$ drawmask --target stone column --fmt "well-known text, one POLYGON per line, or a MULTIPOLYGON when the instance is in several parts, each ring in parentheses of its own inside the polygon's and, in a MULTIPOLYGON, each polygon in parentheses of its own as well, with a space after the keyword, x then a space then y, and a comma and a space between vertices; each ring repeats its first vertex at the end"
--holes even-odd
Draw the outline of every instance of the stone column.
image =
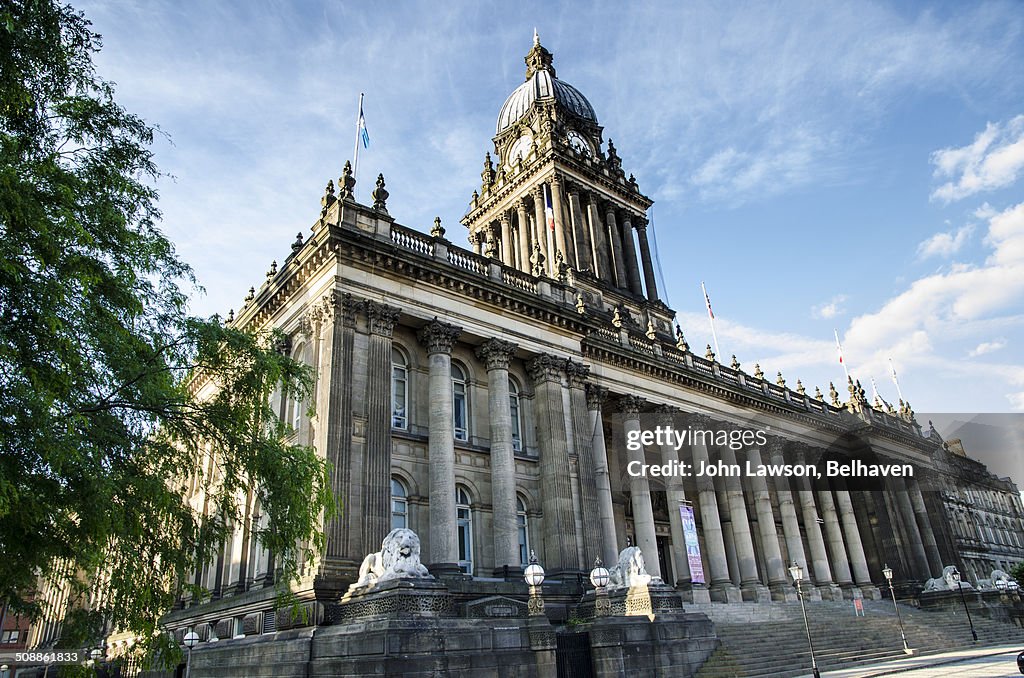
POLYGON ((942 572, 943 566, 937 543, 918 480, 914 477, 907 477, 906 482, 911 502, 918 525, 930 570, 937 572, 942 572))
POLYGON ((587 213, 593 252, 594 271, 596 276, 612 284, 615 283, 614 275, 609 264, 609 250, 605 235, 605 231, 601 221, 595 195, 590 194, 587 205, 587 213))
POLYGON ((510 267, 514 267, 514 251, 512 242, 511 227, 509 215, 507 211, 501 214, 500 220, 501 240, 501 260, 503 264, 510 267))
POLYGON ((549 243, 549 236, 552 235, 547 224, 545 212, 544 183, 537 185, 533 192, 535 212, 535 218, 537 242, 545 258, 545 270, 549 272, 553 270, 551 266, 554 260, 552 249, 549 243))
MULTIPOLYGON (((796 478, 796 483, 798 487, 798 497, 800 502, 811 561, 809 570, 813 570, 814 581, 824 600, 843 600, 842 592, 834 582, 824 538, 821 531, 818 512, 815 503, 814 493, 808 477, 796 478)), ((805 452, 801 449, 794 454, 794 463, 801 464, 805 463, 805 452)))
MULTIPOLYGON (((784 566, 794 562, 809 570, 802 539, 799 522, 788 478, 776 475, 773 480, 781 517, 788 558, 788 562, 784 566)), ((785 441, 781 438, 772 437, 768 439, 767 451, 772 465, 778 466, 785 463, 784 454, 785 441)), ((811 597, 820 600, 820 593, 815 587, 808 587, 811 597)))
MULTIPOLYGON (((750 524, 742 484, 742 477, 722 477, 725 486, 738 562, 740 574, 740 588, 744 600, 757 601, 770 601, 770 594, 767 588, 760 582, 750 524)), ((736 453, 726 444, 718 448, 721 459, 725 465, 737 466, 736 453)))
POLYGON ((632 232, 632 216, 627 212, 624 217, 622 229, 624 256, 626 270, 630 291, 639 296, 643 297, 643 291, 636 254, 636 248, 632 232))
POLYGON ((648 301, 658 301, 659 297, 653 263, 653 259, 646 231, 647 225, 646 220, 638 219, 636 225, 641 255, 641 259, 648 301))
POLYGON ((576 249, 576 269, 581 270, 595 271, 595 265, 591 258, 592 246, 585 215, 582 209, 578 187, 574 185, 569 189, 569 198, 574 238, 576 249))
POLYGON ((596 469, 587 403, 586 388, 590 367, 567 359, 565 367, 567 380, 573 439, 573 447, 576 457, 578 469, 579 503, 579 520, 582 531, 580 544, 583 549, 583 565, 592 566, 595 558, 603 555, 600 546, 602 539, 598 490, 596 482, 596 469))
POLYGON ((621 231, 616 221, 614 204, 608 201, 605 206, 606 216, 606 223, 611 250, 612 262, 611 267, 614 273, 614 284, 622 288, 628 288, 628 282, 626 274, 622 243, 622 236, 621 231))
MULTIPOLYGON (((567 235, 567 228, 564 220, 561 193, 562 189, 560 177, 556 174, 552 176, 549 188, 551 193, 552 206, 555 222, 555 233, 556 255, 559 250, 562 254, 566 264, 571 265, 576 261, 575 251, 571 235, 567 235)), ((552 261, 552 271, 556 270, 552 261)))
MULTIPOLYGON (((766 477, 755 476, 750 479, 762 548, 764 566, 773 600, 796 600, 795 592, 789 580, 783 559, 769 491, 766 477)), ((762 464, 761 451, 757 448, 747 449, 747 463, 756 468, 762 464)))
MULTIPOLYGON (((703 584, 693 586, 683 530, 682 519, 679 510, 681 505, 688 504, 681 474, 668 475, 665 480, 672 546, 671 547, 672 558, 676 571, 675 586, 684 592, 684 596, 691 602, 710 602, 710 598, 703 584)), ((678 430, 675 419, 681 413, 677 407, 663 405, 656 408, 658 425, 678 430)), ((678 465, 679 457, 674 444, 667 443, 660 446, 661 460, 662 465, 678 465)))
POLYGON ((517 214, 517 236, 519 248, 519 269, 527 273, 531 273, 530 256, 532 248, 530 234, 527 206, 525 198, 521 198, 516 202, 517 214))
MULTIPOLYGON (((914 571, 910 573, 910 578, 924 581, 931 576, 931 571, 929 562, 908 490, 905 484, 894 478, 889 478, 886 483, 888 490, 895 500, 897 509, 896 513, 906 532, 910 558, 914 571)), ((935 573, 941 576, 941 568, 935 573)))
POLYGON ((880 592, 872 583, 855 510, 849 493, 846 489, 837 488, 835 492, 836 505, 842 525, 848 550, 853 577, 854 581, 860 589, 865 598, 872 599, 880 599, 880 592))
MULTIPOLYGON (((651 501, 649 483, 647 477, 642 475, 630 475, 629 482, 636 544, 644 555, 647 571, 653 577, 661 578, 653 511, 651 501)), ((639 409, 646 403, 643 399, 632 395, 622 396, 618 402, 618 408, 623 416, 623 434, 628 438, 631 432, 640 432, 639 409)), ((641 444, 639 450, 626 450, 630 464, 634 462, 646 463, 645 452, 641 444)))
POLYGON ((543 560, 545 569, 551 573, 583 571, 583 564, 579 563, 571 482, 572 470, 568 450, 565 409, 563 395, 563 380, 565 360, 548 354, 542 354, 527 362, 526 368, 534 384, 537 437, 540 447, 540 471, 544 519, 543 560))
MULTIPOLYGON (((352 397, 353 353, 356 313, 356 301, 351 295, 331 291, 309 310, 309 321, 317 340, 316 353, 317 379, 315 400, 316 422, 313 431, 313 446, 322 453, 330 464, 330 487, 336 497, 349 497, 352 448, 352 397)), ((355 575, 362 557, 361 533, 357 526, 337 515, 325 528, 327 544, 320 572, 328 579, 334 576, 355 575)))
POLYGON ((861 596, 861 591, 855 590, 844 540, 831 490, 826 488, 817 492, 817 497, 822 517, 824 521, 825 530, 831 561, 832 570, 838 584, 849 597, 857 598, 861 596))
POLYGON ((391 411, 392 333, 400 314, 400 309, 368 300, 365 305, 370 334, 367 361, 367 411, 365 456, 363 470, 363 509, 360 517, 363 531, 363 544, 369 548, 380 544, 391 529, 391 458, 392 454, 391 411))
POLYGON ((493 338, 486 341, 476 349, 476 355, 485 364, 488 376, 488 403, 490 427, 490 453, 492 488, 492 510, 495 568, 496 572, 507 566, 514 571, 521 566, 518 539, 515 469, 511 418, 508 367, 517 345, 499 339, 493 338))
POLYGON ((429 516, 430 520, 429 559, 432 571, 442 574, 459 574, 456 509, 453 398, 451 371, 451 351, 462 329, 440 321, 435 318, 419 330, 418 337, 427 350, 429 365, 428 396, 429 400, 428 441, 429 473, 429 516))
POLYGON ((612 495, 603 422, 602 407, 607 397, 607 389, 588 383, 586 387, 587 405, 589 415, 595 480, 601 528, 601 557, 607 566, 612 566, 617 562, 618 550, 612 495))
MULTIPOLYGON (((710 595, 713 600, 724 602, 741 602, 742 598, 739 590, 731 581, 729 571, 723 532, 712 478, 705 476, 697 476, 696 482, 704 542, 707 553, 705 559, 709 566, 710 574, 710 595)), ((709 464, 709 454, 703 439, 699 443, 695 442, 691 443, 693 471, 695 475, 702 467, 709 464)), ((692 429, 709 430, 710 417, 702 414, 690 414, 688 423, 692 429)))
POLYGON ((482 234, 478 233, 470 233, 468 237, 474 253, 478 255, 482 255, 482 234))

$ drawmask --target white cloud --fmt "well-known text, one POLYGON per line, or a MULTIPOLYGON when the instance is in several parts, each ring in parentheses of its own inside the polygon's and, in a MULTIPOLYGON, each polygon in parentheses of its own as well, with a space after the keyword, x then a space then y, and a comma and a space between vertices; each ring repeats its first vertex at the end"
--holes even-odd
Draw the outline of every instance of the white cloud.
POLYGON ((980 343, 967 354, 971 357, 976 357, 997 351, 1005 347, 1007 343, 1005 339, 997 339, 992 341, 980 343))
POLYGON ((947 258, 958 252, 967 242, 974 229, 973 225, 968 224, 952 232, 946 232, 938 233, 923 241, 918 245, 917 252, 918 256, 923 259, 933 257, 947 258))
POLYGON ((1016 410, 1020 411, 1024 411, 1024 391, 1020 392, 1012 393, 1007 394, 1007 399, 1011 402, 1011 406, 1016 410))
POLYGON ((934 190, 931 197, 947 202, 961 199, 980 192, 993 190, 1013 184, 1024 167, 1024 115, 1018 115, 1004 125, 989 122, 985 130, 978 134, 970 145, 957 148, 947 148, 934 152, 931 159, 936 168, 935 177, 951 179, 934 190))
POLYGON ((847 295, 836 295, 827 302, 812 308, 812 316, 816 318, 827 319, 831 319, 846 312, 842 305, 847 299, 847 295))

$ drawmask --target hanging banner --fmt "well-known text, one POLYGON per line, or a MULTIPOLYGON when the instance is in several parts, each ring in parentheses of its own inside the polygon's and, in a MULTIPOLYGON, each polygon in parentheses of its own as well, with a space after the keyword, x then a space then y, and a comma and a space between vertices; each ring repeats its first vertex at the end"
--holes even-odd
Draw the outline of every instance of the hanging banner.
POLYGON ((692 583, 705 584, 704 572, 701 558, 696 525, 692 506, 681 504, 679 508, 682 524, 683 535, 692 583))

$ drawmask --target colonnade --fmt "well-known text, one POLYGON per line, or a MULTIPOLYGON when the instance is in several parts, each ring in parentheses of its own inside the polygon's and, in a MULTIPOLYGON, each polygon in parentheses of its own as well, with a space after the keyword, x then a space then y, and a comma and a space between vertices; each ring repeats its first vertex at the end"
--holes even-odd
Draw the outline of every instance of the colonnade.
POLYGON ((594 277, 651 301, 659 299, 653 259, 647 232, 647 220, 643 215, 620 206, 581 185, 566 181, 556 174, 548 180, 538 183, 530 191, 512 202, 491 222, 470 236, 475 253, 499 259, 504 265, 532 274, 539 269, 546 275, 556 275, 559 258, 567 265, 579 271, 589 271, 594 277), (549 199, 554 223, 552 228, 545 209, 549 199))

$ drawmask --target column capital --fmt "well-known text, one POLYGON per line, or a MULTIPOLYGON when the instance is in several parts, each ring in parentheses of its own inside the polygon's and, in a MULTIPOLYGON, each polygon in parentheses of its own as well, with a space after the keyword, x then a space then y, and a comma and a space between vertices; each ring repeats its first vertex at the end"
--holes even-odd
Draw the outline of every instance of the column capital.
POLYGON ((390 338, 397 323, 401 312, 399 308, 372 301, 366 301, 363 307, 368 319, 370 332, 377 335, 390 338))
POLYGON ((510 219, 508 211, 502 211, 499 220, 502 226, 506 226, 510 224, 510 219))
POLYGON ((588 382, 585 386, 588 410, 600 410, 607 399, 608 393, 608 389, 588 382))
POLYGON ((682 414, 688 425, 695 428, 708 429, 712 421, 712 417, 708 414, 692 412, 686 412, 682 414))
POLYGON ((512 357, 518 346, 514 343, 495 338, 491 338, 476 348, 475 353, 478 358, 483 361, 488 372, 498 369, 507 371, 512 357))
POLYGON ((526 195, 522 195, 518 200, 516 200, 514 204, 517 210, 520 210, 524 212, 527 212, 529 208, 529 204, 526 195))
POLYGON ((529 360, 526 364, 526 369, 530 377, 536 385, 550 380, 561 384, 564 371, 565 359, 549 354, 541 354, 529 360))
POLYGON ((428 354, 441 353, 450 354, 456 340, 461 332, 461 328, 439 321, 436 317, 418 331, 417 336, 419 340, 427 349, 428 354))
POLYGON ((787 439, 780 436, 768 436, 766 445, 764 447, 767 452, 772 456, 780 455, 784 455, 789 442, 787 439))
POLYGON ((336 290, 332 290, 321 297, 321 299, 311 304, 307 310, 306 317, 312 327, 333 321, 339 317, 346 325, 354 324, 359 301, 349 293, 343 293, 336 290))
POLYGON ((621 413, 629 415, 637 415, 642 407, 646 404, 646 400, 640 397, 633 395, 626 395, 619 398, 616 403, 617 410, 621 413))
POLYGON ((555 187, 561 186, 563 180, 559 174, 553 173, 550 179, 551 184, 555 187))
POLYGON ((657 405, 654 410, 660 423, 667 423, 671 424, 677 415, 681 413, 680 408, 670 405, 657 405))
POLYGON ((590 366, 575 362, 570 359, 566 359, 564 367, 567 377, 568 384, 570 388, 583 388, 590 373, 590 366))

